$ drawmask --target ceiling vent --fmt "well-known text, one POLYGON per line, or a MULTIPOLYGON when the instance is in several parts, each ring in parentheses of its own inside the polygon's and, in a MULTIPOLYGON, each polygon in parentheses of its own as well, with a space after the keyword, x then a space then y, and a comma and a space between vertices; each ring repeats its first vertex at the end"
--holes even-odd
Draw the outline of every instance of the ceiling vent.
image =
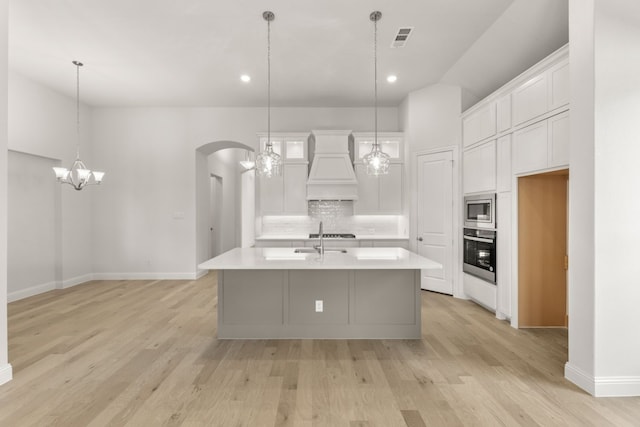
POLYGON ((392 48, 399 48, 404 47, 414 28, 415 27, 401 27, 398 31, 391 45, 392 48))

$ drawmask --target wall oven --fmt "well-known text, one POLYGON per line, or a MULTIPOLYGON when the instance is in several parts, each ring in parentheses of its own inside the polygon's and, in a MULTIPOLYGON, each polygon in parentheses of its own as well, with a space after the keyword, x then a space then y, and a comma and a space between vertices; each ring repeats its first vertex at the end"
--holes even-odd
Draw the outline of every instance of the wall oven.
POLYGON ((496 197, 495 193, 489 193, 485 194, 466 196, 464 199, 464 206, 465 212, 464 223, 465 227, 485 228, 496 229, 496 197))
POLYGON ((463 271, 495 284, 496 282, 496 230, 491 230, 463 228, 463 244, 464 248, 463 265, 463 271))

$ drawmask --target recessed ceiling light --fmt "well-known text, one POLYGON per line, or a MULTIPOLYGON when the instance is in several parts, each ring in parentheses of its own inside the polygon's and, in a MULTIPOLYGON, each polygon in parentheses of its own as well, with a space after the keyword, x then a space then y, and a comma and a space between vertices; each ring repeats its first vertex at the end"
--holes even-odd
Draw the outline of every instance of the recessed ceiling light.
POLYGON ((395 75, 389 75, 387 78, 387 82, 392 83, 396 82, 397 80, 397 76, 395 75))
POLYGON ((241 81, 246 83, 249 82, 250 82, 251 78, 249 75, 245 74, 244 74, 240 76, 241 81))

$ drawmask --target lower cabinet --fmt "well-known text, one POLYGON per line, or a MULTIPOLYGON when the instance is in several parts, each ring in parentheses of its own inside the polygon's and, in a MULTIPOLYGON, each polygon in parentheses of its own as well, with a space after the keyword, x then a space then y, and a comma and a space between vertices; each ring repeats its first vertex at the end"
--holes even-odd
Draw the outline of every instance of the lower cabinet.
POLYGON ((494 312, 496 311, 497 288, 495 284, 490 283, 471 275, 463 272, 463 286, 465 295, 486 308, 494 312))

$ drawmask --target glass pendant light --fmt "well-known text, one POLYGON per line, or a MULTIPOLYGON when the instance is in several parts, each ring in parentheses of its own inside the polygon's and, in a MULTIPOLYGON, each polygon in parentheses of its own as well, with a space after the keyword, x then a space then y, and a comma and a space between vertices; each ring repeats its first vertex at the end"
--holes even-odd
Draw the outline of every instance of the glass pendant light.
POLYGON ((371 152, 363 157, 363 162, 366 166, 367 174, 375 176, 380 175, 385 175, 389 173, 390 156, 382 151, 378 142, 378 135, 377 131, 378 125, 378 108, 377 85, 378 76, 377 75, 377 23, 381 18, 382 15, 380 11, 375 11, 370 14, 370 19, 374 24, 374 140, 371 152))
POLYGON ((59 167, 53 167, 58 182, 71 185, 76 190, 82 190, 86 185, 95 184, 100 184, 104 176, 104 172, 89 170, 80 159, 80 107, 79 68, 84 65, 78 61, 71 61, 76 67, 76 90, 76 107, 77 111, 76 118, 77 137, 76 158, 70 169, 59 167))
POLYGON ((267 27, 268 31, 267 38, 267 84, 268 88, 267 125, 267 139, 264 151, 257 156, 255 162, 256 171, 258 176, 270 178, 272 177, 281 175, 282 163, 281 156, 274 152, 270 132, 270 93, 271 55, 270 28, 271 22, 276 18, 272 11, 266 11, 263 13, 263 17, 267 22, 267 27))

